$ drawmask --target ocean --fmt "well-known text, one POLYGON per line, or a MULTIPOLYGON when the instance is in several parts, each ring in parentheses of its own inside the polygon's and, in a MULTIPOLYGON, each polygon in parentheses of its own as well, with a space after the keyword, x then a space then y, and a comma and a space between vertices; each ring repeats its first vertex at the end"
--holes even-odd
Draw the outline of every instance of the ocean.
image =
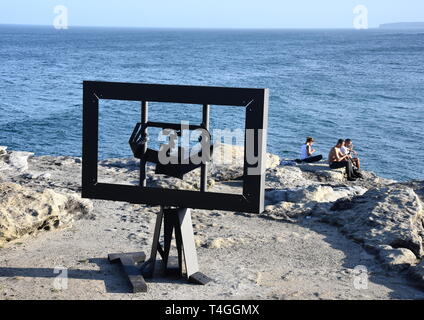
MULTIPOLYGON (((364 169, 373 171, 381 176, 398 180, 424 179, 424 147, 422 142, 424 125, 424 30, 208 30, 97 28, 71 28, 67 30, 56 30, 52 27, 18 26, 0 25, 0 145, 7 145, 10 149, 31 151, 39 155, 62 155, 81 156, 82 81, 87 80, 264 88, 270 88, 270 102, 268 151, 286 158, 296 158, 306 136, 313 136, 316 141, 315 148, 326 157, 330 149, 339 138, 352 138, 362 160, 364 169)), ((129 157, 131 153, 127 142, 134 126, 139 119, 140 103, 108 101, 101 104, 100 158, 129 157)), ((150 109, 150 119, 161 121, 187 120, 200 124, 201 108, 197 106, 153 103, 150 109)), ((244 128, 244 117, 241 109, 212 106, 212 127, 223 129, 244 128)))

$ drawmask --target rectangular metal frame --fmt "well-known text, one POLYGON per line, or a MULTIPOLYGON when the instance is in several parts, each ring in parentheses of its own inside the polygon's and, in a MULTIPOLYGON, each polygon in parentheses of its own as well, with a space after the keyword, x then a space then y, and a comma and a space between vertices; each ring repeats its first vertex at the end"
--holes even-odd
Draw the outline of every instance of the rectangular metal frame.
POLYGON ((166 85, 84 81, 83 86, 83 151, 82 174, 82 197, 86 198, 119 201, 140 204, 171 206, 186 208, 261 213, 264 209, 265 181, 268 111, 268 89, 254 89, 219 87, 166 85), (225 106, 244 107, 246 111, 245 128, 263 132, 257 136, 254 146, 250 146, 245 138, 244 172, 243 179, 243 195, 183 190, 152 188, 141 185, 136 186, 102 183, 98 183, 98 149, 99 127, 99 103, 102 99, 111 100, 140 101, 143 105, 149 102, 182 103, 187 104, 198 104, 203 107, 212 105, 225 106), (260 161, 256 164, 250 165, 247 160, 248 148, 252 148, 260 161), (248 168, 254 168, 258 174, 254 175, 248 174, 248 168))

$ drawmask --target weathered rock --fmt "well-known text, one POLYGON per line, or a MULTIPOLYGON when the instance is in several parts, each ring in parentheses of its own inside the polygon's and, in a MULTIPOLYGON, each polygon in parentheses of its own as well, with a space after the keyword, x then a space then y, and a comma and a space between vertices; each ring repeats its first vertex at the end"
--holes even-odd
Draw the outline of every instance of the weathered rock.
POLYGON ((0 172, 12 169, 7 162, 8 158, 7 150, 6 152, 7 147, 0 147, 4 149, 0 149, 0 172))
MULTIPOLYGON (((196 191, 200 190, 200 175, 197 171, 192 173, 188 174, 184 177, 184 180, 179 179, 171 177, 163 176, 164 175, 158 176, 153 176, 148 179, 148 185, 151 187, 163 188, 168 189, 191 190, 196 191)), ((215 185, 215 181, 212 179, 208 179, 208 188, 212 188, 215 185)))
POLYGON ((314 185, 316 186, 308 186, 310 187, 294 190, 290 190, 286 191, 286 201, 297 203, 304 202, 317 202, 321 203, 326 202, 334 202, 341 198, 352 196, 360 195, 364 194, 367 190, 363 188, 359 187, 338 187, 334 188, 329 186, 314 185))
POLYGON ((52 177, 50 173, 40 173, 42 174, 37 174, 35 177, 35 179, 48 180, 50 180, 52 177))
POLYGON ((23 172, 27 170, 28 168, 28 159, 34 155, 34 153, 17 151, 13 151, 9 153, 9 154, 7 162, 11 169, 15 170, 19 172, 23 172))
POLYGON ((300 168, 296 166, 280 166, 274 168, 268 169, 266 173, 266 188, 283 189, 287 189, 299 187, 303 187, 308 186, 312 184, 316 184, 316 181, 307 180, 300 168))
POLYGON ((77 163, 80 163, 79 159, 77 158, 66 156, 60 156, 62 157, 57 157, 56 165, 63 166, 73 165, 77 163))
MULTIPOLYGON (((227 181, 234 180, 243 176, 244 156, 244 147, 224 144, 219 144, 214 147, 214 151, 211 164, 210 165, 210 173, 213 178, 218 181, 227 181)), ((268 169, 272 169, 276 167, 280 164, 280 157, 269 153, 267 153, 266 158, 266 166, 268 169)))
POLYGON ((379 257, 383 262, 384 265, 390 269, 396 271, 401 271, 406 269, 412 266, 417 264, 418 260, 414 253, 408 249, 402 248, 394 249, 389 246, 382 246, 379 253, 379 257))
POLYGON ((139 170, 140 166, 140 162, 138 159, 134 158, 129 158, 123 159, 119 158, 110 158, 112 159, 108 159, 100 161, 99 160, 99 165, 101 166, 113 168, 123 168, 129 170, 139 170))
POLYGON ((350 187, 334 187, 322 185, 312 185, 305 188, 301 188, 281 190, 267 190, 266 195, 266 200, 270 203, 277 203, 283 201, 295 203, 317 202, 319 203, 330 202, 334 202, 341 198, 357 196, 358 195, 363 195, 367 190, 364 188, 356 186, 350 187))
POLYGON ((350 197, 364 194, 367 190, 360 187, 336 187, 317 185, 312 185, 305 188, 290 189, 284 190, 268 190, 266 193, 266 203, 268 204, 265 209, 266 210, 264 214, 274 218, 279 218, 281 219, 288 218, 291 222, 294 217, 311 213, 318 208, 327 210, 329 206, 318 206, 318 204, 324 204, 334 202, 341 198, 350 197))
POLYGON ((22 175, 21 176, 26 179, 44 180, 50 180, 52 177, 51 173, 47 172, 48 173, 33 172, 29 172, 22 175))
POLYGON ((237 241, 235 239, 231 238, 223 238, 219 237, 221 238, 217 238, 211 241, 207 244, 207 247, 211 249, 218 249, 230 247, 234 245, 237 241))
POLYGON ((318 162, 320 163, 304 164, 299 165, 299 168, 304 172, 310 173, 309 177, 315 178, 317 181, 324 182, 332 181, 333 182, 343 182, 346 180, 345 175, 345 168, 337 169, 331 169, 328 164, 329 163, 323 162, 318 162))
POLYGON ((295 222, 297 217, 310 214, 315 210, 316 204, 314 203, 298 203, 284 202, 284 201, 273 205, 269 205, 265 207, 265 211, 261 215, 277 220, 283 220, 291 222, 295 222))
MULTIPOLYGON (((244 163, 244 147, 240 146, 231 145, 225 144, 218 144, 214 146, 214 150, 212 160, 213 163, 220 166, 225 165, 242 167, 244 163)), ((267 168, 273 168, 277 167, 280 163, 280 157, 273 154, 267 153, 266 158, 266 164, 267 168)))
POLYGON ((409 270, 409 274, 415 279, 417 284, 424 288, 424 260, 422 260, 418 265, 414 266, 412 266, 409 270))
POLYGON ((351 184, 353 184, 369 189, 380 187, 381 187, 392 184, 397 183, 397 181, 380 177, 375 174, 374 172, 366 171, 361 171, 363 178, 356 181, 351 184))
MULTIPOLYGON (((348 182, 346 178, 345 170, 344 168, 336 169, 331 169, 325 161, 322 162, 307 164, 281 166, 273 170, 268 172, 267 181, 267 187, 272 188, 276 188, 276 186, 280 181, 282 188, 291 188, 316 184, 345 185, 353 185, 362 187, 368 189, 384 186, 390 184, 396 183, 396 181, 379 177, 372 172, 365 171, 361 171, 363 178, 353 182, 348 182)), ((283 161, 282 163, 287 163, 287 161, 283 161)))
POLYGON ((60 194, 48 189, 43 192, 36 192, 16 184, 10 183, 4 183, 0 185, 0 244, 18 239, 25 235, 34 234, 44 230, 58 229, 70 226, 74 220, 89 214, 93 208, 91 201, 81 199, 75 195, 66 195, 60 194))
POLYGON ((401 183, 399 184, 408 187, 414 190, 414 191, 420 198, 423 203, 424 201, 424 185, 423 181, 416 180, 412 181, 401 183))
POLYGON ((196 235, 194 238, 195 240, 195 246, 198 248, 202 247, 205 243, 205 238, 207 237, 203 236, 196 235))
POLYGON ((385 246, 390 246, 394 248, 403 248, 408 249, 414 253, 416 257, 422 258, 424 253, 423 243, 424 233, 423 206, 422 202, 413 189, 407 187, 401 184, 394 184, 386 187, 373 189, 361 196, 356 197, 352 199, 342 199, 338 201, 332 206, 331 211, 324 215, 323 220, 340 226, 342 231, 350 237, 364 244, 365 246, 378 252, 385 246))

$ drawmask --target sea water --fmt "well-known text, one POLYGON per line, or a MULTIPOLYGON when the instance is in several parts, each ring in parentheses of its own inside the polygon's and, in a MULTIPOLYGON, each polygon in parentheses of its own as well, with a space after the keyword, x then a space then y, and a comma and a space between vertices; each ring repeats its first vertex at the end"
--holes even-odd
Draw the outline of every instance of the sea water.
MULTIPOLYGON (((63 155, 82 156, 82 81, 87 80, 265 88, 270 88, 268 151, 286 158, 296 159, 307 135, 316 139, 315 149, 325 157, 339 138, 352 138, 366 170, 371 170, 384 177, 400 180, 424 179, 424 147, 423 143, 424 115, 424 30, 193 30, 173 29, 75 28, 56 30, 52 27, 18 26, 1 25, 0 30, 0 145, 5 145, 12 149, 32 151, 39 155, 63 155)), ((100 158, 132 156, 127 140, 140 116, 140 104, 136 102, 105 101, 101 103, 100 146, 100 158)), ((201 122, 202 109, 198 106, 151 103, 150 120, 179 122, 184 119, 196 124, 201 122)), ((212 127, 231 130, 244 127, 244 114, 242 108, 212 106, 212 127)))

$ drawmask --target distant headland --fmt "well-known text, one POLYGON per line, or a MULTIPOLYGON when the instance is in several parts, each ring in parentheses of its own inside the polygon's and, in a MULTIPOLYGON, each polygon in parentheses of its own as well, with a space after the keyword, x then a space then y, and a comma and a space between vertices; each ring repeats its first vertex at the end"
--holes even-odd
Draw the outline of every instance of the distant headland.
POLYGON ((424 22, 399 22, 397 23, 390 23, 382 24, 380 25, 380 29, 424 29, 424 22))

